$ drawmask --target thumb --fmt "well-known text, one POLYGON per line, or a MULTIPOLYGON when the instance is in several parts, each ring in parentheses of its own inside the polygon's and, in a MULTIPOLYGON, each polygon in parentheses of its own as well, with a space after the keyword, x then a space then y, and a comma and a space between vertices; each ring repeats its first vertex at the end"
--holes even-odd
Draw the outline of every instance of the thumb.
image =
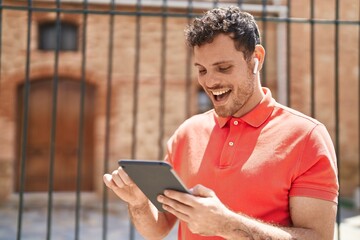
POLYGON ((212 197, 216 196, 215 192, 214 191, 210 189, 205 187, 205 186, 199 184, 197 185, 193 188, 190 190, 193 195, 203 197, 212 197))

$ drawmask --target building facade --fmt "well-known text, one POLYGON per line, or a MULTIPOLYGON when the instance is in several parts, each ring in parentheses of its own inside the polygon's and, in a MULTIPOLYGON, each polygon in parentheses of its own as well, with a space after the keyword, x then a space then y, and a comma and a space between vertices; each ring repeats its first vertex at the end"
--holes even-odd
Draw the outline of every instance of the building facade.
MULTIPOLYGON (((201 94, 191 62, 191 52, 184 43, 184 27, 190 22, 191 14, 199 14, 214 5, 208 1, 193 1, 190 9, 188 1, 168 1, 165 9, 162 1, 144 1, 140 9, 136 2, 117 3, 113 6, 102 1, 89 1, 85 12, 83 1, 62 1, 59 15, 55 12, 56 4, 52 1, 33 1, 33 7, 38 9, 28 13, 26 1, 3 1, 2 13, 0 103, 0 198, 5 199, 12 193, 19 192, 21 173, 25 169, 24 191, 47 191, 53 178, 52 188, 56 191, 75 191, 77 175, 81 174, 81 190, 101 192, 103 188, 102 178, 105 168, 114 169, 119 158, 160 159, 164 154, 166 141, 181 122, 191 115, 198 113, 201 94), (55 51, 57 41, 60 51, 55 51), (55 34, 61 28, 61 35, 55 34), (111 6, 116 13, 112 15, 111 6)), ((339 19, 346 22, 338 27, 338 35, 335 23, 336 16, 335 1, 318 0, 313 7, 309 1, 291 1, 291 10, 287 1, 269 1, 264 17, 264 7, 260 1, 242 1, 241 7, 255 15, 262 33, 262 38, 267 52, 265 68, 262 77, 264 84, 273 91, 275 98, 279 101, 318 119, 326 125, 334 141, 339 141, 341 192, 344 196, 351 196, 359 183, 359 56, 359 24, 352 24, 359 20, 359 2, 352 0, 340 1, 339 19), (291 17, 291 23, 286 21, 286 17, 291 17), (307 21, 313 17, 319 21, 307 21), (337 120, 336 109, 340 112, 337 120), (338 37, 339 44, 335 46, 338 37)), ((236 3, 219 1, 219 5, 236 3)))

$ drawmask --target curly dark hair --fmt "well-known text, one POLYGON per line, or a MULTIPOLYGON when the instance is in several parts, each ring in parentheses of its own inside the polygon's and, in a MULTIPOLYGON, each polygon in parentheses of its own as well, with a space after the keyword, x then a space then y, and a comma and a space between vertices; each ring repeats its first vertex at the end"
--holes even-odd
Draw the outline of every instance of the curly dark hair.
POLYGON ((260 35, 259 30, 254 18, 251 14, 242 11, 237 7, 231 6, 227 8, 216 8, 208 11, 201 17, 194 20, 192 24, 185 29, 185 33, 187 42, 190 47, 200 46, 206 43, 211 43, 216 36, 221 33, 229 35, 234 41, 236 50, 243 52, 246 60, 249 60, 255 49, 256 44, 260 44, 260 35))

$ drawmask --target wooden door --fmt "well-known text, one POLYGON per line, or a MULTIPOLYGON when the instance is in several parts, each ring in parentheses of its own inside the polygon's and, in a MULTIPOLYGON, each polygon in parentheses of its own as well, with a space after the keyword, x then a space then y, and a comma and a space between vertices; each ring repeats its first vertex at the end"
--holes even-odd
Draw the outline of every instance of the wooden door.
MULTIPOLYGON (((81 87, 80 82, 63 79, 60 79, 58 86, 56 129, 54 160, 53 191, 76 191, 77 171, 79 156, 79 134, 81 87)), ((28 122, 28 137, 26 149, 25 187, 25 191, 48 191, 50 175, 50 147, 52 123, 52 80, 45 80, 43 81, 32 81, 30 88, 28 122)), ((89 85, 86 86, 83 128, 82 168, 81 173, 82 185, 81 190, 86 191, 90 191, 94 189, 93 178, 93 139, 94 125, 94 89, 89 85)), ((18 97, 19 104, 18 139, 19 153, 21 149, 21 139, 23 134, 22 123, 24 119, 23 112, 24 86, 19 88, 18 97)), ((16 188, 17 192, 19 190, 20 156, 18 153, 16 188)))

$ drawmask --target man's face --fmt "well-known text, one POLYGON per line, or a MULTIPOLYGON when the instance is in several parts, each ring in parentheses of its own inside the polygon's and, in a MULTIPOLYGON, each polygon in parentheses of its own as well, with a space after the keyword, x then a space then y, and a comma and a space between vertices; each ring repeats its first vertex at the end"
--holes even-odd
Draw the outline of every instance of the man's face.
POLYGON ((247 105, 252 106, 251 98, 255 90, 256 84, 255 75, 252 74, 252 69, 245 60, 243 53, 235 49, 234 42, 228 35, 220 34, 214 38, 213 42, 205 44, 199 47, 198 46, 194 47, 194 55, 195 65, 198 70, 198 81, 210 98, 218 115, 222 117, 226 117, 230 116, 239 117, 248 112, 247 105))

